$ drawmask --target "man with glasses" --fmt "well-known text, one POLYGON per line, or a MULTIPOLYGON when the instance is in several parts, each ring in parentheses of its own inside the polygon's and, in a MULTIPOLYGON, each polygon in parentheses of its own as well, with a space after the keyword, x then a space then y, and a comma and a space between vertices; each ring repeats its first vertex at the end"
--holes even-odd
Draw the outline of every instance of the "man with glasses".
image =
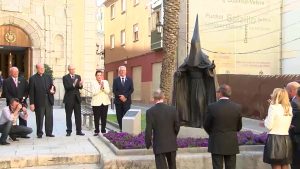
POLYGON ((67 130, 65 131, 67 132, 66 136, 70 136, 72 132, 72 114, 74 110, 75 121, 76 127, 76 135, 84 136, 85 135, 82 131, 81 124, 82 119, 81 118, 81 99, 79 89, 83 89, 83 82, 81 79, 80 75, 75 74, 75 68, 73 65, 69 65, 68 68, 69 74, 65 75, 63 78, 63 83, 65 91, 65 93, 63 101, 65 103, 66 119, 67 130))

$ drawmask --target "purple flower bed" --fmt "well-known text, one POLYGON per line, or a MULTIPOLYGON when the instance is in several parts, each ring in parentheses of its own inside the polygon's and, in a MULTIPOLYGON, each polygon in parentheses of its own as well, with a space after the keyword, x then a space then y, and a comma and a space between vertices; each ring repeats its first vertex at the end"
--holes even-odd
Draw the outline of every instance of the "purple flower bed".
MULTIPOLYGON (((136 136, 133 136, 127 133, 120 133, 111 131, 103 135, 118 148, 121 149, 141 149, 145 148, 145 144, 144 139, 145 135, 144 132, 136 136)), ((240 145, 257 145, 264 144, 267 138, 267 133, 255 134, 253 132, 249 131, 243 131, 238 133, 238 140, 240 145)), ((179 148, 196 147, 207 147, 208 145, 208 138, 178 138, 177 140, 177 144, 179 148)))

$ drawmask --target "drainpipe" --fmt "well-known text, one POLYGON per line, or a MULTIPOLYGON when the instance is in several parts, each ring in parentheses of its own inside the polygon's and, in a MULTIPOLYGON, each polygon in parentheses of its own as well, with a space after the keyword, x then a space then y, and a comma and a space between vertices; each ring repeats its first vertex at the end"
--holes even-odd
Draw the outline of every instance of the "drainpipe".
POLYGON ((65 28, 66 26, 65 33, 65 38, 66 36, 65 40, 66 38, 65 43, 65 74, 67 74, 68 58, 68 53, 67 55, 68 49, 67 51, 68 47, 68 23, 67 10, 68 0, 66 0, 65 3, 65 21, 66 23, 65 28))
POLYGON ((283 28, 282 30, 283 26, 283 0, 281 0, 280 13, 280 31, 281 29, 280 34, 280 51, 279 66, 280 66, 279 70, 280 68, 279 72, 281 76, 283 72, 283 62, 282 64, 283 60, 283 52, 282 48, 283 42, 283 34, 282 32, 283 28))
POLYGON ((187 0, 186 9, 187 7, 186 13, 187 11, 186 16, 187 19, 186 24, 186 32, 187 30, 186 36, 187 40, 186 45, 187 51, 186 52, 186 56, 188 56, 189 52, 189 43, 188 45, 189 37, 189 11, 190 13, 189 6, 189 0, 187 0))
MULTIPOLYGON (((46 62, 46 57, 47 53, 46 50, 47 52, 46 46, 47 48, 46 42, 47 44, 46 39, 47 30, 46 27, 46 21, 47 23, 46 19, 47 21, 46 13, 45 4, 45 0, 44 0, 43 7, 44 11, 43 9, 44 13, 43 11, 44 17, 44 65, 46 62)), ((41 61, 40 62, 41 64, 41 61)))

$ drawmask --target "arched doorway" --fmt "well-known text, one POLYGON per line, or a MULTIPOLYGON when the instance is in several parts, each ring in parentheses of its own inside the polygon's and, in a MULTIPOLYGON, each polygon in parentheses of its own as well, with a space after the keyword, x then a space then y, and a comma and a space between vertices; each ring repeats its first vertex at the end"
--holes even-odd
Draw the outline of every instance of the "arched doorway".
POLYGON ((0 26, 0 37, 4 37, 0 39, 0 69, 4 78, 8 78, 8 71, 10 67, 14 66, 18 67, 20 74, 20 76, 24 76, 27 80, 29 78, 31 71, 31 65, 32 55, 31 46, 31 42, 30 38, 26 32, 18 27, 10 24, 11 25, 4 25, 0 26))

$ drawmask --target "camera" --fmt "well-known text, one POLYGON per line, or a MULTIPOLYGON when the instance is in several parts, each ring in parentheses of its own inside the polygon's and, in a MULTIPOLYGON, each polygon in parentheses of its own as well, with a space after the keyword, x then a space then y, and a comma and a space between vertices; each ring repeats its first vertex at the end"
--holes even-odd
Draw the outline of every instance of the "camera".
POLYGON ((23 105, 22 106, 22 109, 20 109, 20 112, 22 112, 22 110, 24 107, 27 108, 26 98, 24 96, 23 98, 19 100, 19 104, 23 105))

